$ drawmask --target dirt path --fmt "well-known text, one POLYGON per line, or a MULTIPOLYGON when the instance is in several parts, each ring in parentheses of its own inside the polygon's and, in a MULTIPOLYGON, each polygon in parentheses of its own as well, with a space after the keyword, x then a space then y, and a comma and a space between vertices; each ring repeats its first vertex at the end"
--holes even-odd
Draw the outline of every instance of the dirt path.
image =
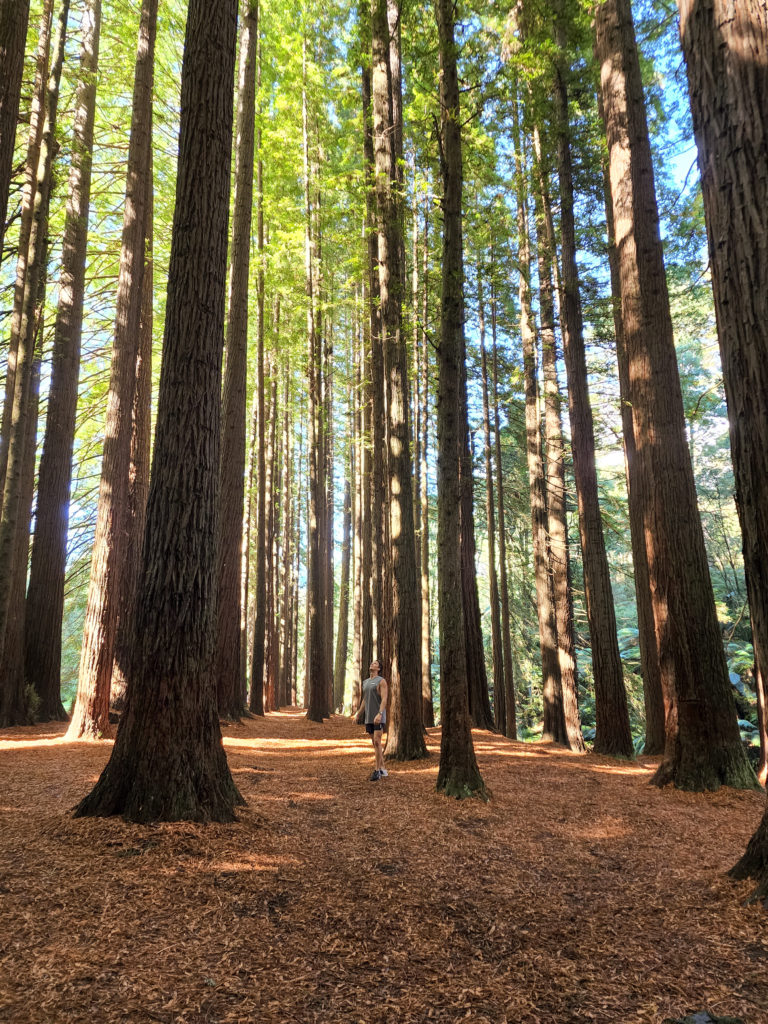
POLYGON ((109 753, 109 744, 62 744, 58 727, 0 732, 0 1021, 15 1024, 220 1024, 473 1022, 647 1024, 701 1009, 742 1017, 746 1024, 768 1024, 768 913, 741 904, 749 889, 724 878, 761 816, 764 796, 726 791, 704 797, 648 787, 653 761, 625 764, 475 733, 478 761, 494 796, 490 803, 448 801, 434 792, 440 730, 430 730, 430 760, 390 768, 390 779, 370 784, 371 747, 359 728, 338 717, 323 726, 308 723, 300 712, 281 712, 225 730, 232 772, 249 804, 236 825, 137 827, 118 820, 72 820, 67 812, 95 780, 109 753))

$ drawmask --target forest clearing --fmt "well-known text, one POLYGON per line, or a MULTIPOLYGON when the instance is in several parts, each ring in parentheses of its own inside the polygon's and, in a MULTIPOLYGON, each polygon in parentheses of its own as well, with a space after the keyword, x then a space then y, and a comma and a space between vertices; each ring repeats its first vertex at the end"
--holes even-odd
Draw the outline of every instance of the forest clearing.
POLYGON ((435 792, 440 730, 428 730, 429 759, 395 765, 382 783, 368 783, 371 749, 363 730, 337 715, 321 726, 294 709, 225 727, 225 746, 234 778, 247 803, 232 825, 182 823, 135 826, 118 819, 73 819, 69 811, 98 777, 112 744, 62 742, 63 725, 5 731, 0 740, 0 1020, 9 1024, 276 1024, 322 1022, 417 1024, 424 1022, 656 1024, 700 1009, 753 1024, 768 1023, 768 942, 761 905, 742 906, 751 886, 725 877, 763 811, 764 796, 725 789, 711 795, 648 786, 657 758, 622 763, 592 754, 580 756, 551 744, 524 744, 475 729, 477 758, 494 799, 450 802, 435 792))

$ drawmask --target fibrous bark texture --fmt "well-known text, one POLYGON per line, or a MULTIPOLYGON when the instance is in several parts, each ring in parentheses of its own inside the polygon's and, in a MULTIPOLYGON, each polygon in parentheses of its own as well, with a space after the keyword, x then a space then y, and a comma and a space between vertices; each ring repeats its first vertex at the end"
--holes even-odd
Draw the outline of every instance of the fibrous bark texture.
POLYGON ((232 820, 240 797, 229 772, 221 739, 211 667, 215 641, 216 539, 220 456, 221 381, 237 9, 236 0, 221 0, 214 9, 206 0, 190 0, 182 73, 178 179, 169 271, 167 312, 142 577, 138 601, 134 653, 130 669, 126 706, 111 757, 94 790, 76 809, 77 816, 123 814, 128 820, 232 820))

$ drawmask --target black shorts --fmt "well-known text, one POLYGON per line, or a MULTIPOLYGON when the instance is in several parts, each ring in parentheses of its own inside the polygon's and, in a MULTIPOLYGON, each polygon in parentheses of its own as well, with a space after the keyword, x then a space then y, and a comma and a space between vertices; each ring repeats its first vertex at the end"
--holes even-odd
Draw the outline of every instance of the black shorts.
POLYGON ((368 734, 372 736, 375 731, 379 731, 383 729, 383 724, 365 723, 365 729, 368 734))

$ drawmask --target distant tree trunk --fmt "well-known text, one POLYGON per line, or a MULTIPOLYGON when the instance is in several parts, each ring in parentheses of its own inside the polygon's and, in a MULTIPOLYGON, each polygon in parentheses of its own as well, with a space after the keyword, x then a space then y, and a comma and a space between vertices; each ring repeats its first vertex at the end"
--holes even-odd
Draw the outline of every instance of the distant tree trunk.
POLYGON ((67 734, 69 739, 94 738, 109 734, 109 701, 118 611, 118 582, 125 570, 125 545, 133 405, 141 316, 151 153, 152 103, 157 0, 143 0, 136 62, 121 255, 104 450, 87 607, 81 653, 76 704, 67 734))
POLYGON ((277 710, 275 642, 274 612, 275 604, 274 542, 275 538, 275 506, 274 497, 276 493, 277 475, 277 447, 276 443, 277 411, 277 382, 273 357, 270 355, 268 366, 270 381, 270 398, 267 413, 268 432, 267 437, 266 460, 265 499, 267 509, 266 532, 266 547, 268 575, 266 593, 264 701, 265 711, 277 710))
POLYGON ((24 702, 24 599, 27 575, 27 562, 34 475, 35 444, 37 420, 37 397, 34 391, 37 326, 44 304, 47 270, 49 203, 61 72, 63 63, 69 5, 68 0, 61 3, 46 92, 44 126, 39 151, 28 245, 18 262, 25 267, 16 352, 17 356, 0 529, 0 725, 24 724, 28 718, 24 702))
POLYGON ((80 75, 76 92, 74 134, 59 286, 59 302, 54 331, 51 377, 46 425, 39 471, 35 531, 32 549, 26 616, 26 676, 40 698, 39 720, 67 720, 61 700, 61 641, 70 493, 80 361, 94 125, 101 16, 101 0, 88 0, 81 21, 80 75))
MULTIPOLYGON (((759 675, 768 665, 768 415, 764 399, 768 385, 768 135, 764 118, 768 96, 768 7, 765 0, 744 0, 738 4, 721 0, 679 0, 681 38, 687 66, 692 115, 699 157, 718 332, 729 415, 730 435, 756 663, 759 675)), ((734 873, 758 879, 758 896, 768 896, 768 811, 734 873)))
POLYGON ((216 539, 221 417, 221 368, 226 285, 227 235, 236 38, 237 0, 222 0, 214 8, 204 0, 190 0, 181 81, 181 112, 176 209, 171 246, 165 336, 142 577, 138 603, 134 655, 130 666, 126 706, 111 757, 93 791, 76 807, 75 816, 121 814, 129 821, 179 820, 230 821, 241 798, 229 772, 220 733, 211 668, 215 649, 216 539))
MULTIPOLYGON (((24 184, 19 234, 17 263, 3 407, 0 429, 0 495, 4 491, 15 390, 16 368, 19 342, 21 338, 30 240, 35 213, 41 145, 45 120, 52 24, 53 0, 44 0, 40 23, 35 69, 35 78, 30 109, 24 184)), ((36 292, 31 301, 36 300, 36 292)))
POLYGON ((531 260, 528 221, 528 205, 525 191, 523 143, 516 128, 515 141, 518 152, 517 187, 517 202, 520 322, 524 365, 526 444, 529 481, 536 594, 542 669, 543 739, 565 744, 567 740, 560 675, 554 597, 549 569, 546 484, 543 465, 535 325, 531 305, 530 270, 531 260))
POLYGON ((625 469, 634 573, 641 670, 643 681, 646 731, 643 752, 647 755, 663 754, 665 745, 665 725, 666 711, 661 679, 644 533, 643 510, 638 498, 637 459, 632 412, 629 396, 629 368, 623 334, 619 258, 616 250, 609 174, 607 163, 604 167, 606 218, 608 233, 608 257, 610 270, 625 460, 625 469))
POLYGON ((496 728, 506 735, 506 693, 504 685, 504 670, 498 580, 496 565, 495 507, 491 450, 488 372, 485 339, 485 310, 481 271, 478 266, 478 282, 477 287, 480 347, 481 351, 481 372, 485 470, 486 480, 486 512, 488 539, 488 565, 490 600, 494 695, 494 718, 496 728))
POLYGON ((349 606, 351 538, 351 486, 349 476, 345 481, 342 538, 342 549, 338 628, 334 672, 334 693, 333 708, 338 709, 343 708, 346 676, 346 668, 348 648, 349 606))
POLYGON ((281 652, 279 672, 279 706, 286 706, 291 704, 289 672, 291 658, 290 611, 292 602, 291 583, 293 520, 292 514, 293 500, 292 478, 293 474, 292 445, 292 421, 290 409, 290 372, 287 364, 284 371, 283 412, 283 434, 282 545, 281 632, 281 652))
MULTIPOLYGON (((590 631, 596 714, 595 752, 617 756, 632 757, 634 753, 621 658, 619 651, 613 597, 600 508, 595 460, 595 440, 589 393, 580 291, 574 211, 574 198, 567 85, 562 60, 555 65, 554 96, 557 125, 558 166, 560 189, 562 277, 561 300, 563 346, 567 378, 573 461, 579 513, 579 521, 587 615, 590 631)), ((566 42, 564 26, 560 20, 556 29, 557 45, 564 54, 566 42)))
POLYGON ((741 742, 713 596, 688 447, 659 228, 653 173, 638 55, 628 0, 605 0, 596 10, 596 53, 600 66, 606 131, 609 143, 611 186, 620 270, 623 326, 629 367, 630 393, 639 472, 638 495, 644 509, 644 525, 662 679, 670 703, 664 759, 654 779, 660 786, 672 781, 678 788, 696 790, 716 789, 723 784, 749 789, 757 784, 741 742))
POLYGON ((421 419, 422 439, 419 468, 420 482, 421 520, 422 527, 420 549, 421 585, 421 665, 422 693, 422 720, 425 727, 433 727, 435 723, 432 695, 430 597, 429 574, 429 503, 428 484, 429 412, 429 349, 427 331, 427 323, 429 308, 429 256, 428 251, 429 211, 428 200, 425 200, 425 207, 422 252, 422 323, 420 343, 421 347, 421 419))
POLYGON ((451 797, 488 796, 474 754, 469 711, 461 577, 459 468, 462 450, 461 383, 461 362, 463 354, 463 322, 462 159, 457 51, 454 35, 453 6, 450 0, 436 0, 435 7, 440 53, 440 143, 444 217, 440 344, 438 350, 438 391, 437 414, 438 444, 438 551, 440 666, 442 734, 437 790, 451 797))
POLYGON ((499 546, 499 577, 501 600, 501 620, 504 672, 505 706, 506 719, 503 733, 511 739, 517 738, 516 709, 515 699, 516 695, 514 680, 507 570, 506 527, 498 389, 498 370, 496 296, 492 280, 491 291, 492 332, 493 354, 493 391, 496 489, 498 506, 499 546))
POLYGON ((154 277, 153 270, 153 225, 154 201, 151 169, 147 181, 147 232, 145 242, 145 263, 142 286, 143 290, 139 347, 136 365, 132 421, 124 568, 124 572, 119 584, 118 619, 110 694, 110 708, 123 711, 127 681, 126 666, 130 660, 134 631, 133 623, 142 562, 151 459, 151 416, 154 277))
POLYGON ((29 0, 5 0, 0 7, 0 264, 3 257, 3 245, 7 214, 7 202, 13 167, 13 159, 20 100, 26 40, 30 5, 29 0))
POLYGON ((365 540, 364 536, 367 507, 366 495, 370 493, 365 484, 368 461, 365 431, 365 405, 363 389, 365 353, 365 288, 363 283, 358 300, 359 323, 355 325, 353 348, 354 356, 353 429, 354 472, 353 477, 353 521, 352 526, 353 548, 352 582, 353 596, 353 639, 352 654, 354 693, 359 698, 359 684, 365 676, 363 665, 364 642, 363 638, 364 598, 370 579, 370 566, 367 576, 363 569, 365 540))
POLYGON ((313 207, 311 199, 309 140, 306 81, 303 96, 304 171, 305 181, 305 269, 307 317, 308 415, 309 434, 308 439, 308 526, 307 611, 305 627, 305 700, 308 718, 319 723, 328 715, 327 698, 328 694, 326 636, 326 600, 323 522, 326 497, 324 482, 323 406, 322 381, 323 365, 321 340, 318 335, 316 314, 317 284, 315 270, 313 223, 313 207))
POLYGON ((581 731, 578 703, 578 682, 575 647, 570 558, 566 505, 565 460, 561 412, 561 400, 557 366, 553 277, 555 241, 548 201, 546 177, 540 165, 537 186, 537 251, 544 401, 544 467, 546 490, 550 569, 552 581, 563 708, 567 744, 572 750, 584 752, 585 746, 581 731))
MULTIPOLYGON (((265 320, 264 220, 263 207, 263 165, 259 151, 257 170, 257 235, 258 257, 257 286, 257 332, 255 412, 258 425, 255 443, 257 472, 256 497, 257 508, 256 519, 256 580, 254 600, 255 606, 253 633, 249 709, 252 714, 264 715, 264 672, 266 616, 266 576, 267 568, 265 487, 266 467, 265 449, 266 437, 265 357, 264 352, 265 320)), ((257 139, 260 151, 261 134, 259 129, 257 139)), ((258 41, 258 30, 255 34, 258 41)))
POLYGON ((218 555, 218 616, 215 673, 219 714, 225 718, 239 719, 242 709, 243 678, 245 667, 241 658, 241 588, 246 428, 246 406, 249 278, 254 175, 256 60, 259 20, 258 0, 242 0, 240 15, 240 59, 237 106, 234 200, 229 278, 229 305, 226 338, 226 367, 224 376, 218 555))

